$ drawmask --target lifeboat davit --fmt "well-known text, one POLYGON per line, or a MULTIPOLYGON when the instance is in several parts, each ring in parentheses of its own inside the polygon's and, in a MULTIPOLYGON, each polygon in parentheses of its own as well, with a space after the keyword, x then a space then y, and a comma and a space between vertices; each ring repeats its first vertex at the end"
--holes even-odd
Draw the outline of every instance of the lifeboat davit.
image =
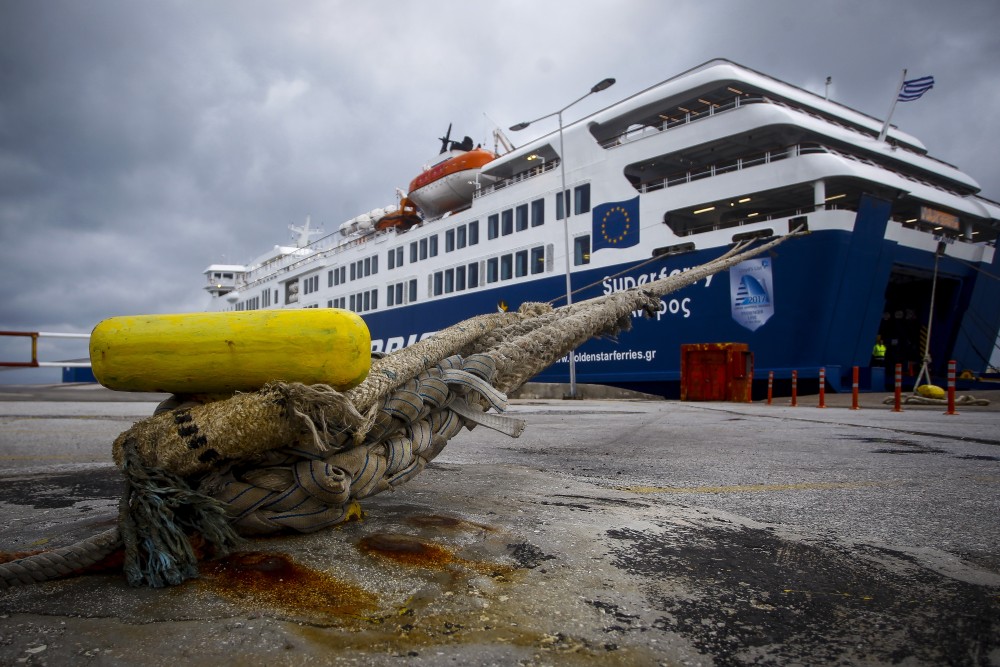
POLYGON ((443 140, 442 149, 437 162, 411 181, 407 197, 427 218, 436 218, 446 213, 466 207, 470 205, 477 187, 491 184, 496 179, 480 175, 482 168, 497 157, 493 152, 477 146, 473 148, 471 138, 467 137, 461 142, 450 141, 451 124, 443 140))

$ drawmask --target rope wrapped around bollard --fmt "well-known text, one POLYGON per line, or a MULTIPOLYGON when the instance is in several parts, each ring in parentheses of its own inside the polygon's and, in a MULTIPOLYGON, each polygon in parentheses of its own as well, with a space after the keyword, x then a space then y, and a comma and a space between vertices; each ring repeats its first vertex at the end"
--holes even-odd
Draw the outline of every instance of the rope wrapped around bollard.
POLYGON ((507 394, 592 337, 618 334, 630 328, 633 311, 656 315, 661 297, 772 248, 800 231, 757 246, 745 241, 711 262, 633 289, 554 309, 544 304, 524 304, 517 312, 483 315, 461 322, 409 347, 373 361, 368 377, 358 386, 341 393, 327 386, 279 382, 213 402, 172 404, 132 426, 115 440, 112 453, 125 478, 118 529, 64 549, 0 564, 0 588, 62 576, 92 565, 124 546, 126 579, 134 586, 172 586, 197 575, 198 559, 226 554, 245 537, 286 531, 313 532, 360 516, 360 500, 401 485, 420 473, 463 428, 488 427, 517 438, 525 424, 502 414, 507 406, 507 394), (57 566, 50 562, 61 551, 57 566))

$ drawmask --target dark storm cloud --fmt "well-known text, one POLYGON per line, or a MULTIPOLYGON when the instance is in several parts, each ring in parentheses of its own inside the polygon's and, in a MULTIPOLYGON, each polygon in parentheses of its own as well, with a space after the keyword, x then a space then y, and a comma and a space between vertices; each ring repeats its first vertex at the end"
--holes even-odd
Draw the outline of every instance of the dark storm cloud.
MULTIPOLYGON (((435 152, 448 123, 455 122, 454 134, 490 144, 491 117, 502 127, 556 110, 607 75, 619 79, 614 88, 573 108, 567 118, 575 118, 715 57, 724 57, 821 94, 826 76, 833 76, 832 99, 874 116, 884 117, 902 68, 936 77, 936 86, 923 100, 898 107, 893 122, 925 142, 932 154, 958 165, 981 183, 987 196, 1000 197, 1000 166, 983 144, 998 137, 998 4, 993 1, 945 3, 922 0, 819 2, 778 1, 662 2, 657 0, 545 2, 263 2, 6 0, 0 7, 0 277, 8 288, 0 304, 0 329, 87 331, 105 316, 204 309, 201 271, 211 262, 245 262, 289 238, 286 226, 309 216, 330 231, 360 212, 388 204, 435 152)), ((555 127, 550 120, 511 138, 519 144, 555 127)))

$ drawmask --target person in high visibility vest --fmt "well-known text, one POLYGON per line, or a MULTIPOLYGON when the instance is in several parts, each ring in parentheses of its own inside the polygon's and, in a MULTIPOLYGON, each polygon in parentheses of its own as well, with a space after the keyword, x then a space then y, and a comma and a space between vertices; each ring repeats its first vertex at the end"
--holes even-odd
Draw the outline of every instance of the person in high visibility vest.
POLYGON ((871 365, 875 367, 884 367, 885 363, 886 347, 882 339, 881 335, 878 335, 872 351, 872 358, 871 365))

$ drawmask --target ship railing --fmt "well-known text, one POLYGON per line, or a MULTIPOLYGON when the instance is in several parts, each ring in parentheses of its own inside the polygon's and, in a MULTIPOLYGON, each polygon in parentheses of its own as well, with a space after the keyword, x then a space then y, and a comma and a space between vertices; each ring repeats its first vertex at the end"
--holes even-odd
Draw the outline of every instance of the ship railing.
POLYGON ((290 273, 304 266, 329 257, 335 256, 367 241, 376 234, 372 231, 335 245, 330 246, 330 240, 337 241, 333 233, 306 246, 301 250, 314 250, 311 254, 304 257, 294 254, 285 255, 270 261, 264 265, 247 273, 246 282, 238 288, 244 290, 251 289, 271 280, 280 275, 290 273))
MULTIPOLYGON (((753 104, 765 103, 785 108, 811 117, 868 138, 875 136, 875 131, 848 124, 836 118, 765 96, 741 96, 723 104, 713 104, 702 110, 692 110, 679 117, 669 117, 661 123, 630 129, 599 144, 607 150, 659 134, 663 131, 683 126, 729 111, 753 104)), ((899 146, 908 152, 934 159, 927 155, 904 145, 899 146)), ((943 165, 954 166, 940 160, 935 160, 943 165)))
POLYGON ((695 170, 690 170, 665 177, 661 179, 640 183, 636 188, 642 193, 647 193, 716 176, 738 171, 756 166, 768 164, 801 155, 833 152, 819 144, 797 144, 778 151, 766 151, 736 158, 728 161, 702 166, 695 170))
MULTIPOLYGON (((825 203, 797 207, 776 211, 752 217, 746 217, 724 221, 713 221, 698 225, 687 226, 680 230, 674 230, 678 236, 688 236, 722 230, 752 226, 757 227, 762 227, 770 223, 778 222, 787 219, 791 222, 795 222, 795 218, 819 211, 830 210, 857 210, 853 206, 841 204, 837 205, 825 203)), ((798 225, 790 224, 790 229, 798 225)))
POLYGON ((702 111, 691 110, 678 117, 669 116, 661 123, 629 129, 611 138, 600 143, 602 148, 611 149, 652 136, 657 135, 667 130, 687 125, 723 113, 737 109, 750 104, 765 103, 772 103, 769 98, 761 96, 737 96, 730 101, 722 104, 712 104, 702 111))
POLYGON ((43 361, 38 359, 38 347, 39 339, 45 338, 56 339, 82 339, 89 340, 91 334, 83 333, 34 332, 16 331, 0 331, 0 337, 30 338, 30 358, 25 361, 0 361, 0 367, 15 368, 63 367, 70 368, 88 368, 92 366, 89 360, 55 361, 43 361))
POLYGON ((491 194, 517 183, 533 178, 556 168, 560 162, 559 157, 546 161, 541 165, 519 173, 509 178, 501 179, 487 187, 477 189, 474 194, 474 199, 491 194))

